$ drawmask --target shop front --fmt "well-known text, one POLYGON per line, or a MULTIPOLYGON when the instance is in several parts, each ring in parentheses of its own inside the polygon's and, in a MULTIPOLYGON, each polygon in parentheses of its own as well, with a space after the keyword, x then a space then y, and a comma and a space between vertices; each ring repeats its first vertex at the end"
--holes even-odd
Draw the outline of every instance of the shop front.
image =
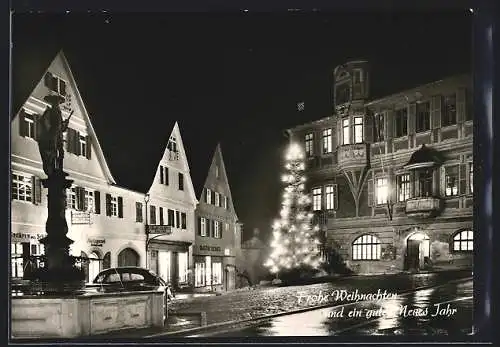
POLYGON ((21 231, 12 232, 11 243, 11 278, 22 279, 26 272, 29 271, 29 268, 37 265, 32 261, 34 261, 33 257, 44 255, 44 245, 38 241, 47 235, 43 232, 21 231))
POLYGON ((168 283, 170 283, 177 289, 189 286, 189 269, 190 243, 186 242, 155 240, 154 240, 149 244, 148 255, 148 268, 157 274, 168 283))
POLYGON ((200 292, 213 292, 230 290, 235 288, 235 259, 234 255, 231 255, 231 250, 218 245, 212 245, 203 243, 196 246, 196 253, 194 256, 194 290, 200 292))

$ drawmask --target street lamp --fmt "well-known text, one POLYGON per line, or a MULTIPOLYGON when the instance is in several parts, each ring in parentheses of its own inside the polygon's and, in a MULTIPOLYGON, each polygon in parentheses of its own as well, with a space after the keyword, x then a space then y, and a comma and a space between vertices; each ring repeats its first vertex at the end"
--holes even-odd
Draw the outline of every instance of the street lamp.
POLYGON ((144 198, 145 204, 145 233, 146 237, 145 248, 145 260, 146 268, 148 268, 148 251, 149 239, 148 220, 148 203, 150 199, 150 197, 149 193, 147 193, 144 198))

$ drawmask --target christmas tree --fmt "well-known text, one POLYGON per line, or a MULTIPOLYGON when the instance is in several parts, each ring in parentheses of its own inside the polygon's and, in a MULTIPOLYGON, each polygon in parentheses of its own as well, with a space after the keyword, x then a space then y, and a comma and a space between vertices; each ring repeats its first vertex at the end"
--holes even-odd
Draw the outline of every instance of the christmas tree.
POLYGON ((273 236, 271 244, 271 253, 264 266, 277 276, 279 272, 286 272, 296 270, 315 270, 319 268, 321 260, 318 248, 319 241, 315 237, 319 229, 317 225, 313 227, 311 222, 313 215, 310 211, 311 198, 304 193, 305 184, 304 186, 305 178, 303 172, 305 168, 304 159, 304 155, 300 146, 296 144, 291 144, 287 151, 286 158, 286 165, 287 173, 282 178, 286 185, 283 196, 282 208, 280 214, 280 218, 273 223, 273 236))

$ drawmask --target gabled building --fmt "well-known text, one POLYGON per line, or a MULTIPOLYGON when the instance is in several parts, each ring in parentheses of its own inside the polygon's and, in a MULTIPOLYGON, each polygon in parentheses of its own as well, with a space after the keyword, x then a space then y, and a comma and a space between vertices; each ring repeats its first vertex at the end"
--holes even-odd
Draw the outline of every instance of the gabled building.
POLYGON ((417 271, 426 268, 471 267, 474 243, 473 218, 473 138, 472 81, 469 75, 454 76, 419 86, 377 99, 370 99, 370 73, 367 61, 350 61, 334 70, 334 115, 289 129, 291 141, 302 144, 306 154, 306 171, 308 188, 312 196, 315 221, 320 224, 325 242, 323 251, 326 257, 332 249, 339 254, 353 271, 360 273, 380 273, 406 270, 417 271))
POLYGON ((193 271, 193 246, 195 239, 195 210, 197 201, 190 174, 188 162, 178 123, 176 121, 171 132, 166 138, 163 152, 152 174, 153 178, 148 185, 140 189, 146 193, 144 202, 137 201, 137 211, 142 210, 143 202, 147 212, 144 222, 147 226, 146 246, 148 254, 148 262, 147 267, 160 275, 163 279, 177 287, 191 286, 193 279, 191 275, 193 271))
POLYGON ((37 241, 45 235, 45 225, 47 217, 47 189, 43 188, 40 180, 46 178, 44 173, 36 139, 37 129, 37 118, 50 106, 43 98, 49 94, 57 94, 63 96, 66 101, 61 107, 64 119, 72 113, 68 130, 65 134, 65 148, 64 169, 75 183, 67 192, 67 203, 66 218, 68 225, 68 237, 74 241, 70 249, 72 255, 91 259, 85 266, 87 270, 87 280, 92 280, 99 271, 105 268, 124 265, 145 266, 144 225, 136 219, 136 201, 142 201, 144 195, 118 186, 110 171, 97 137, 64 53, 60 51, 43 74, 34 88, 20 108, 16 110, 11 122, 11 231, 12 277, 22 277, 31 255, 40 255, 44 253, 43 246, 37 241))
POLYGON ((194 253, 194 286, 196 291, 217 291, 234 289, 236 284, 236 277, 235 258, 239 253, 241 238, 241 229, 234 206, 220 145, 218 144, 213 155, 206 179, 202 188, 199 192, 200 199, 196 211, 196 235, 194 253))

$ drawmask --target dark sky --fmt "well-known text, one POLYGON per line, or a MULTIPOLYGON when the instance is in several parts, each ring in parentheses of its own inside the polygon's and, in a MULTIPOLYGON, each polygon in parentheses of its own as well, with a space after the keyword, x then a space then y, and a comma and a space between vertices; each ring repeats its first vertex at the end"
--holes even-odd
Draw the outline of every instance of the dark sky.
POLYGON ((266 234, 280 207, 282 153, 286 140, 283 129, 331 115, 332 109, 331 85, 333 67, 350 59, 368 59, 371 65, 372 96, 378 97, 458 73, 470 72, 471 56, 471 15, 466 10, 453 12, 372 13, 250 14, 111 14, 65 15, 19 14, 13 16, 13 108, 18 109, 59 49, 64 49, 111 170, 120 185, 133 187, 137 181, 150 182, 151 174, 147 168, 157 164, 159 156, 175 121, 179 122, 195 188, 199 189, 205 178, 210 160, 217 142, 221 143, 236 210, 245 227, 244 239, 250 237, 252 228, 258 227, 266 234), (295 104, 305 100, 305 112, 297 113, 295 104))

